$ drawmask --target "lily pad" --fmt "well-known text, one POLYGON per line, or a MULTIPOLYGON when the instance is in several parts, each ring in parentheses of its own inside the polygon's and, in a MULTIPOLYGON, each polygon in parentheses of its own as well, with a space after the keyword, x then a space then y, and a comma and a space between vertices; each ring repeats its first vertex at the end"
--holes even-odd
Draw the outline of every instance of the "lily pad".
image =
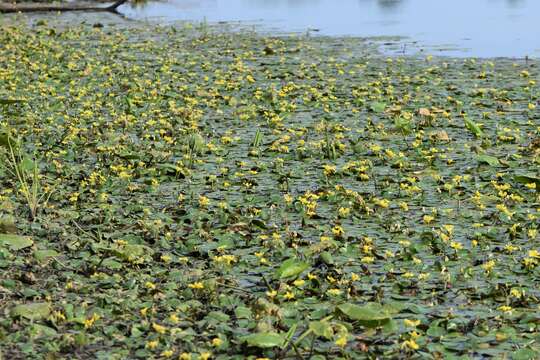
POLYGON ((51 309, 50 304, 43 302, 38 302, 32 303, 18 305, 11 309, 11 317, 22 317, 31 320, 36 320, 40 319, 45 318, 50 315, 51 309))
POLYGON ((481 137, 483 135, 483 131, 481 129, 478 124, 471 120, 466 117, 465 116, 464 120, 466 128, 477 137, 481 137))
POLYGON ((29 247, 33 245, 33 241, 30 237, 26 236, 22 236, 13 234, 0 234, 0 246, 4 246, 9 248, 12 250, 20 250, 29 247))
POLYGON ((283 336, 279 334, 272 332, 264 332, 262 333, 258 333, 245 336, 241 338, 243 342, 245 342, 250 346, 262 348, 266 348, 279 347, 283 346, 285 340, 283 336))
POLYGON ((392 316, 396 311, 392 308, 376 303, 368 303, 364 305, 359 305, 348 303, 338 306, 338 309, 350 319, 358 321, 363 325, 370 327, 374 327, 382 325, 391 320, 392 316))
POLYGON ((484 163, 489 165, 493 167, 501 165, 498 159, 498 158, 492 156, 486 155, 481 155, 477 156, 477 161, 480 163, 484 163))
POLYGON ((292 278, 296 277, 309 268, 309 264, 305 262, 297 260, 293 258, 287 260, 280 266, 276 272, 277 277, 281 279, 292 278))

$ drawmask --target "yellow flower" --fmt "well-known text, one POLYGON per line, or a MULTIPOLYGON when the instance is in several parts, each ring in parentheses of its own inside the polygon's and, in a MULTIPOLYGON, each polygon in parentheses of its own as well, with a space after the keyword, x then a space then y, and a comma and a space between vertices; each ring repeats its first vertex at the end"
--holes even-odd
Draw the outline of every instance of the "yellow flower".
POLYGON ((288 300, 294 299, 295 297, 294 293, 293 293, 290 291, 289 291, 285 293, 284 298, 288 300))
POLYGON ((169 316, 169 320, 173 323, 177 324, 180 320, 177 315, 173 313, 169 316))
POLYGON ((174 353, 171 349, 163 351, 160 355, 163 357, 168 358, 172 357, 174 353))
POLYGON ((285 194, 284 196, 284 200, 287 205, 291 205, 293 201, 294 197, 289 194, 285 194))
POLYGON ((390 201, 386 199, 382 199, 374 198, 373 201, 375 204, 382 208, 388 208, 390 204, 390 201))
POLYGON ((485 271, 485 272, 489 274, 492 271, 496 264, 494 260, 490 260, 488 261, 482 265, 482 267, 485 271))
POLYGON ((423 218, 423 220, 425 224, 429 224, 433 222, 435 219, 435 217, 430 215, 424 215, 423 218))
POLYGON ((367 257, 363 257, 361 260, 362 263, 367 263, 365 264, 373 263, 375 259, 374 257, 366 256, 367 257))
POLYGON ((508 313, 512 312, 512 307, 505 305, 501 306, 497 309, 503 312, 508 313))
POLYGON ((339 296, 342 292, 342 290, 338 289, 331 289, 327 290, 327 293, 332 296, 339 296))
POLYGON ((210 202, 209 198, 201 195, 200 197, 199 195, 199 206, 203 207, 204 208, 208 206, 210 202))
POLYGON ((338 225, 337 225, 332 228, 332 233, 336 236, 340 237, 344 235, 344 231, 342 227, 338 225))
POLYGON ((215 337, 217 338, 212 339, 212 346, 217 347, 221 346, 223 344, 223 340, 219 338, 215 337))
POLYGON ((188 287, 192 289, 202 289, 204 288, 204 284, 201 282, 195 282, 188 285, 188 287))
POLYGON ((212 354, 213 353, 207 352, 202 352, 200 355, 199 359, 202 360, 207 360, 211 358, 212 354))
POLYGON ((404 319, 404 324, 408 327, 412 327, 414 328, 418 326, 421 322, 420 320, 414 320, 404 319))
POLYGON ((164 334, 166 332, 167 328, 156 323, 153 323, 152 326, 153 329, 160 334, 164 334))
POLYGON ((538 250, 532 249, 534 250, 529 250, 528 255, 529 257, 534 258, 540 258, 540 252, 538 250))
POLYGON ((345 336, 340 336, 335 342, 336 345, 343 348, 344 347, 347 345, 347 336, 343 335, 345 336))
POLYGON ((443 224, 443 227, 447 232, 449 235, 452 235, 454 231, 454 225, 449 224, 445 224, 444 226, 443 224))
POLYGON ((412 339, 403 341, 402 348, 406 348, 412 350, 417 350, 420 348, 418 344, 412 339))
POLYGON ((147 342, 145 347, 152 350, 153 349, 154 349, 158 346, 159 342, 158 340, 152 340, 154 341, 149 341, 147 342))
POLYGON ((323 165, 323 171, 324 175, 328 177, 329 176, 334 175, 336 172, 336 167, 332 165, 323 165))
POLYGON ((349 216, 350 212, 350 208, 341 207, 338 209, 338 213, 340 217, 344 218, 349 216))
POLYGON ((523 292, 520 290, 516 288, 513 288, 512 290, 511 288, 510 295, 513 297, 518 299, 522 297, 523 297, 523 292))
POLYGON ((463 249, 463 245, 461 243, 454 241, 453 240, 450 244, 450 248, 451 246, 455 251, 463 249))
POLYGON ((92 316, 84 321, 84 326, 85 328, 89 328, 101 317, 98 314, 94 313, 92 316))

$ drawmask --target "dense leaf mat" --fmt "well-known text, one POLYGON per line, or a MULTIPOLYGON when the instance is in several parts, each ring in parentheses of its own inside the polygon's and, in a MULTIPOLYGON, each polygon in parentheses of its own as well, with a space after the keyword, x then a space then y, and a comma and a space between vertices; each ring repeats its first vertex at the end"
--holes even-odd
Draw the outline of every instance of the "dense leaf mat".
POLYGON ((224 32, 209 26, 135 27, 120 31, 84 25, 53 29, 43 24, 33 28, 3 26, 0 30, 0 184, 0 352, 5 359, 29 358, 177 358, 181 359, 278 358, 501 358, 532 359, 540 356, 539 131, 538 61, 402 57, 386 58, 357 38, 268 37, 247 32, 224 32), (38 165, 41 202, 33 217, 9 158, 10 146, 20 156, 22 172, 38 165))

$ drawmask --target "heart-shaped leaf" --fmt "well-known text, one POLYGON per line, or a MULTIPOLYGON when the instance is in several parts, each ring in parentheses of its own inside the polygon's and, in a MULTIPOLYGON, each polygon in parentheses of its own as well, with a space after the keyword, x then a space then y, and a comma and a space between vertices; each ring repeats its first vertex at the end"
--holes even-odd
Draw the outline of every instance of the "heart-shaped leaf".
POLYGON ((298 277, 296 276, 300 275, 304 271, 309 268, 309 264, 305 262, 297 260, 293 258, 288 260, 284 261, 278 270, 277 269, 276 275, 281 279, 298 277))
POLYGON ((272 332, 261 332, 263 333, 258 333, 245 336, 241 338, 242 341, 247 343, 248 345, 256 347, 263 348, 281 347, 284 343, 284 339, 282 335, 272 332))
POLYGON ((385 108, 386 108, 386 104, 382 102, 373 102, 372 104, 371 102, 370 108, 372 111, 376 113, 380 113, 384 112, 385 108))
POLYGON ((38 262, 42 262, 48 259, 49 258, 55 257, 59 255, 57 251, 53 250, 37 250, 34 252, 34 256, 38 262))
POLYGON ((382 325, 390 320, 396 311, 396 309, 376 303, 368 303, 362 306, 350 303, 346 303, 339 306, 337 308, 350 319, 358 321, 363 325, 370 327, 374 327, 382 325))
POLYGON ((17 235, 13 234, 0 234, 0 246, 5 246, 13 250, 19 250, 33 245, 33 241, 30 237, 17 235))
POLYGON ((323 337, 330 340, 333 336, 334 335, 334 331, 332 327, 328 322, 324 321, 314 321, 309 323, 309 329, 316 335, 320 337, 323 337))
POLYGON ((31 320, 35 320, 45 318, 50 314, 51 310, 49 303, 39 302, 34 303, 24 304, 18 305, 11 309, 11 317, 22 317, 31 320))
POLYGON ((498 158, 492 156, 486 155, 480 155, 478 156, 477 157, 477 161, 480 163, 485 163, 491 166, 495 167, 500 165, 498 158))
POLYGON ((477 137, 481 137, 483 134, 483 133, 479 126, 474 122, 466 117, 464 117, 465 127, 477 137))

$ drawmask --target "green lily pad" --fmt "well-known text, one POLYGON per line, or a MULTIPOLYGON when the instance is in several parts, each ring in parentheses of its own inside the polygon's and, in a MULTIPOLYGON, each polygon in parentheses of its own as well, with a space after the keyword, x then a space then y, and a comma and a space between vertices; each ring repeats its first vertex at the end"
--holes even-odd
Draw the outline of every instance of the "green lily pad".
POLYGON ((115 255, 124 260, 131 261, 146 255, 152 255, 154 250, 144 245, 133 244, 129 244, 114 250, 115 255))
POLYGON ((332 327, 328 322, 324 321, 313 321, 309 323, 309 329, 316 335, 320 337, 323 337, 329 340, 333 337, 334 333, 334 331, 332 327))
POLYGON ((272 332, 262 332, 264 333, 259 333, 245 336, 241 338, 243 342, 247 343, 248 345, 256 347, 263 348, 281 347, 284 343, 284 339, 282 335, 272 332))
POLYGON ((33 242, 31 238, 27 236, 23 236, 12 234, 0 234, 0 246, 4 246, 9 248, 12 250, 18 250, 26 248, 32 246, 33 242))
POLYGON ((59 254, 57 251, 53 250, 37 250, 34 252, 34 256, 38 262, 42 262, 50 258, 58 256, 59 254))
POLYGON ((294 259, 289 259, 284 262, 279 268, 276 273, 277 277, 281 279, 292 278, 296 277, 309 268, 309 264, 305 262, 297 260, 293 258, 294 259))
POLYGON ((370 105, 370 109, 374 112, 377 113, 381 113, 385 111, 386 107, 386 103, 380 102, 374 102, 370 105))
POLYGON ((473 121, 465 117, 464 120, 466 128, 477 137, 481 137, 483 134, 483 132, 479 126, 473 121))
POLYGON ((370 327, 374 327, 382 325, 391 320, 393 314, 396 313, 396 309, 376 303, 368 303, 364 305, 358 305, 349 303, 345 303, 337 307, 339 310, 352 320, 358 321, 363 325, 370 327))
POLYGON ((40 319, 45 318, 49 315, 51 311, 51 307, 48 303, 40 302, 32 303, 18 305, 11 309, 11 317, 20 317, 25 318, 31 320, 36 320, 40 319))
POLYGON ((492 156, 486 155, 481 155, 477 156, 477 161, 480 163, 484 163, 494 167, 500 165, 498 158, 492 156))

